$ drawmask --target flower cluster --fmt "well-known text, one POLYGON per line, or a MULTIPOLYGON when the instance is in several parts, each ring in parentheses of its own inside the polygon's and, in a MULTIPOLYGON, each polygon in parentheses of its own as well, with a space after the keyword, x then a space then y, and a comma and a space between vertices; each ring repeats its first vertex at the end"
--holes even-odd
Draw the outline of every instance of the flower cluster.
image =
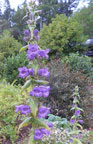
POLYGON ((34 138, 36 140, 40 140, 45 136, 49 136, 50 135, 50 131, 49 131, 44 128, 39 128, 41 129, 35 129, 35 133, 34 138))
POLYGON ((40 58, 41 59, 45 58, 48 59, 49 55, 48 57, 49 49, 43 50, 39 50, 39 48, 37 44, 29 44, 28 47, 27 55, 29 60, 34 60, 36 58, 40 58))
POLYGON ((44 97, 45 98, 49 96, 49 94, 50 86, 38 86, 40 87, 37 86, 35 87, 34 87, 32 91, 28 94, 31 96, 40 97, 44 97))
POLYGON ((31 113, 30 107, 27 105, 18 105, 20 106, 16 106, 16 112, 20 111, 22 115, 23 113, 24 115, 30 113, 31 113))

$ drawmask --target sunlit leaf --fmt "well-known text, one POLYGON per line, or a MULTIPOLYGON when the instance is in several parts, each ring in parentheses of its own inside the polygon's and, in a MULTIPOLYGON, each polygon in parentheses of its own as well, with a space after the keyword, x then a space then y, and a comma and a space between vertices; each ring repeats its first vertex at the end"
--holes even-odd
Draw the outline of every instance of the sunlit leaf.
POLYGON ((33 119, 30 117, 26 119, 19 125, 19 130, 22 129, 22 128, 27 126, 32 123, 33 119))
POLYGON ((30 100, 31 113, 32 114, 34 118, 36 118, 38 110, 38 106, 36 101, 31 97, 30 100))

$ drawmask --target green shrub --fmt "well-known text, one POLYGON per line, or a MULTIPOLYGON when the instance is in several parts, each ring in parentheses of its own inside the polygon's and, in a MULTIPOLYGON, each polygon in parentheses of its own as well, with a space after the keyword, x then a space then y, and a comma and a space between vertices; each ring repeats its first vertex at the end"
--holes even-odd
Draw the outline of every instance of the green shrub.
POLYGON ((6 78, 6 81, 11 83, 15 80, 16 80, 16 84, 23 84, 24 80, 18 77, 19 71, 18 73, 18 68, 23 66, 27 66, 28 65, 28 61, 26 57, 26 53, 21 53, 16 56, 15 54, 12 56, 10 56, 6 59, 4 64, 2 65, 4 65, 3 68, 3 76, 5 80, 6 78))
POLYGON ((20 95, 21 91, 21 89, 20 88, 9 84, 5 82, 0 82, 0 141, 2 137, 3 139, 8 138, 10 139, 13 144, 14 142, 17 138, 18 124, 17 122, 19 122, 17 121, 21 119, 18 118, 18 114, 15 111, 15 105, 18 105, 24 103, 26 99, 26 96, 20 95))
POLYGON ((63 58, 62 61, 63 64, 66 64, 71 71, 76 70, 77 71, 81 71, 85 74, 90 73, 92 67, 91 58, 87 56, 86 56, 81 55, 80 57, 79 53, 74 54, 73 52, 71 55, 70 53, 70 55, 63 58))
POLYGON ((6 58, 14 53, 18 53, 18 52, 22 46, 21 43, 20 43, 11 36, 10 32, 6 31, 4 31, 3 35, 0 35, 0 61, 4 59, 5 58, 6 58))
POLYGON ((86 36, 83 35, 83 31, 80 24, 75 20, 74 20, 71 18, 68 19, 66 16, 62 15, 57 15, 55 19, 54 17, 52 20, 52 23, 49 24, 49 26, 44 25, 43 29, 40 31, 40 35, 41 39, 39 41, 40 46, 44 49, 49 48, 52 55, 58 53, 58 55, 62 56, 62 54, 68 54, 68 53, 80 51, 81 52, 85 50, 85 47, 82 47, 81 43, 86 40, 86 36))

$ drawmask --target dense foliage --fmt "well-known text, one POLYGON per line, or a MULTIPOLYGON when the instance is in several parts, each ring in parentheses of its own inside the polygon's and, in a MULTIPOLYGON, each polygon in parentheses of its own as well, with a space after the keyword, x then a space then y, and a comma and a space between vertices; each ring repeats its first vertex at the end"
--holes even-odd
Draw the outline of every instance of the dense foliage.
MULTIPOLYGON (((81 98, 81 102, 80 106, 83 108, 89 97, 91 98, 90 90, 88 89, 89 85, 89 82, 88 77, 83 74, 79 71, 74 71, 70 72, 68 68, 64 67, 60 61, 53 60, 49 63, 50 73, 51 73, 50 76, 49 80, 51 88, 50 93, 50 97, 49 97, 47 102, 44 103, 48 104, 51 108, 51 113, 52 113, 59 116, 69 118, 70 115, 71 117, 71 112, 69 112, 69 110, 72 106, 72 105, 73 95, 72 97, 73 90, 76 84, 77 85, 79 86, 79 91, 81 98)), ((85 121, 87 117, 88 116, 85 116, 85 121)), ((91 109, 90 111, 92 111, 91 109)))
POLYGON ((21 90, 20 89, 19 87, 16 87, 7 83, 4 81, 5 82, 0 82, 0 141, 1 139, 1 138, 6 139, 7 137, 10 138, 11 142, 14 143, 14 142, 17 138, 18 123, 18 119, 19 120, 21 119, 19 118, 17 113, 14 113, 15 109, 15 105, 17 105, 21 103, 24 103, 26 99, 26 96, 20 95, 21 90))
POLYGON ((93 24, 92 19, 93 21, 93 15, 92 11, 93 7, 93 0, 90 0, 89 6, 87 7, 85 7, 79 11, 74 14, 73 18, 76 19, 77 19, 77 20, 81 25, 83 27, 84 33, 86 36, 87 34, 89 38, 93 38, 93 24))
POLYGON ((41 38, 39 42, 40 45, 43 49, 50 48, 51 52, 49 52, 53 55, 54 53, 54 55, 58 53, 58 55, 62 56, 62 54, 67 54, 72 52, 76 52, 78 51, 80 52, 85 50, 85 47, 82 47, 81 43, 84 41, 85 41, 86 37, 83 35, 83 31, 79 23, 75 20, 74 20, 71 18, 68 19, 66 16, 62 15, 57 15, 55 19, 54 17, 52 20, 52 23, 48 26, 44 25, 43 29, 40 32, 40 36, 41 38))
POLYGON ((9 31, 4 31, 2 36, 1 34, 0 37, 0 60, 4 60, 4 58, 8 58, 6 57, 10 56, 15 53, 18 53, 21 47, 22 47, 21 43, 20 43, 16 40, 13 38, 13 35, 12 37, 9 31))
POLYGON ((24 53, 20 53, 17 55, 13 54, 13 55, 8 57, 2 65, 2 73, 1 74, 4 79, 6 79, 6 81, 11 83, 16 80, 16 84, 23 84, 24 80, 20 79, 18 76, 18 69, 21 65, 21 68, 23 66, 27 66, 28 65, 28 61, 26 57, 26 53, 22 52, 24 53))
POLYGON ((69 56, 67 56, 62 59, 62 63, 67 65, 72 72, 74 70, 83 72, 85 74, 90 74, 92 71, 92 67, 91 58, 87 56, 81 55, 79 55, 79 53, 74 54, 75 53, 70 54, 69 56))

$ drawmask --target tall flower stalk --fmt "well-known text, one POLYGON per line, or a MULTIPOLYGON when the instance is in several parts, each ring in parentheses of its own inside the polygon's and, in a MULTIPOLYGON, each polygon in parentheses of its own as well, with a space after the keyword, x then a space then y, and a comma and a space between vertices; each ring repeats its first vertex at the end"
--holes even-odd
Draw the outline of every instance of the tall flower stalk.
POLYGON ((23 128, 25 126, 32 124, 32 127, 30 135, 29 143, 32 144, 41 143, 43 137, 45 136, 49 136, 50 132, 50 127, 52 127, 53 126, 49 123, 45 123, 47 122, 44 120, 48 115, 50 113, 50 109, 44 106, 42 106, 39 100, 41 99, 39 98, 47 98, 49 95, 50 86, 49 86, 47 81, 39 80, 39 78, 44 77, 49 77, 49 72, 47 67, 43 67, 43 65, 40 65, 43 59, 48 59, 48 57, 49 49, 43 50, 38 46, 37 42, 39 39, 38 31, 39 30, 35 29, 36 25, 36 21, 38 16, 38 13, 41 12, 37 10, 37 5, 36 5, 34 0, 30 1, 32 2, 27 3, 26 13, 26 17, 30 18, 29 19, 27 22, 28 26, 29 29, 25 30, 24 33, 25 36, 24 37, 25 42, 27 42, 27 46, 26 46, 20 50, 26 50, 27 52, 27 56, 29 63, 28 67, 21 67, 18 69, 19 73, 19 77, 23 78, 21 79, 26 79, 26 83, 24 85, 22 89, 22 93, 24 91, 27 93, 28 97, 27 104, 25 105, 22 104, 18 106, 16 106, 16 112, 20 112, 22 114, 26 116, 26 117, 26 119, 20 124, 19 129, 19 130, 23 128))

